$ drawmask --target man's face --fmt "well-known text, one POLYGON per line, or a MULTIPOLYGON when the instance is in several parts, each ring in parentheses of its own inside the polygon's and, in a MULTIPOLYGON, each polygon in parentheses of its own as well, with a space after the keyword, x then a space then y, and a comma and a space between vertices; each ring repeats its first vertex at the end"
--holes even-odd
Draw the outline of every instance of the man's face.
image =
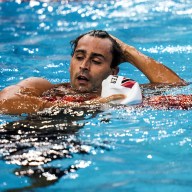
POLYGON ((71 84, 74 89, 78 91, 83 93, 84 92, 101 91, 101 87, 102 81, 106 78, 111 74, 117 74, 117 71, 115 69, 111 69, 110 64, 111 66, 112 58, 112 52, 111 54, 112 42, 108 39, 103 39, 96 37, 85 35, 80 39, 76 48, 70 64, 70 74, 71 84))

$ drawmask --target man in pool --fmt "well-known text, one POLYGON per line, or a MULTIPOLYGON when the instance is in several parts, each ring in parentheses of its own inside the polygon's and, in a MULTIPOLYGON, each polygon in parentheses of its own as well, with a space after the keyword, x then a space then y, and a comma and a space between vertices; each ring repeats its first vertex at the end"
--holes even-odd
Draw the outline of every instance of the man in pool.
POLYGON ((123 62, 129 62, 137 68, 149 79, 150 83, 156 83, 186 85, 186 82, 180 78, 177 74, 162 64, 143 54, 137 50, 135 48, 124 43, 118 39, 101 30, 94 30, 80 36, 72 42, 72 58, 70 64, 70 83, 66 83, 57 85, 51 83, 47 80, 42 78, 32 77, 24 80, 15 85, 7 87, 0 92, 0 112, 6 114, 35 113, 42 110, 56 105, 63 106, 71 105, 74 103, 82 102, 94 99, 100 102, 106 102, 110 100, 120 99, 125 96, 120 95, 116 95, 106 98, 100 98, 102 81, 110 75, 117 75, 119 70, 118 65, 123 62))

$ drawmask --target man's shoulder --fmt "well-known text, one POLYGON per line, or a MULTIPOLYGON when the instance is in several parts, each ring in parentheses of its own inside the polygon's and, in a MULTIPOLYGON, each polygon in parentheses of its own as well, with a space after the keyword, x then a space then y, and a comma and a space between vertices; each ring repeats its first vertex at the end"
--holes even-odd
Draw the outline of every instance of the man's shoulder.
POLYGON ((53 84, 49 81, 47 79, 40 77, 30 77, 21 81, 16 85, 14 86, 18 86, 22 89, 32 90, 36 90, 34 91, 38 93, 36 94, 39 95, 43 93, 45 91, 52 88, 53 86, 54 88, 54 84, 53 84))
POLYGON ((55 85, 51 83, 51 82, 44 78, 40 77, 30 77, 21 81, 16 85, 18 85, 26 87, 33 87, 38 88, 45 87, 50 88, 54 86, 55 85))

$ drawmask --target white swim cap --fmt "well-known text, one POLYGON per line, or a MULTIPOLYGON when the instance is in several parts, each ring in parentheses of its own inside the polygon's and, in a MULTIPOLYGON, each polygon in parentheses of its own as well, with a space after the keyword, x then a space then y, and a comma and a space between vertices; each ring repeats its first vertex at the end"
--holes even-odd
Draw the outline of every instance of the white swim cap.
POLYGON ((124 76, 110 75, 107 79, 103 80, 102 84, 102 88, 101 97, 106 97, 110 96, 114 94, 123 94, 127 97, 124 99, 111 101, 111 103, 118 104, 126 104, 131 105, 138 104, 142 102, 142 97, 141 90, 139 84, 135 81, 131 79, 123 77, 124 76))

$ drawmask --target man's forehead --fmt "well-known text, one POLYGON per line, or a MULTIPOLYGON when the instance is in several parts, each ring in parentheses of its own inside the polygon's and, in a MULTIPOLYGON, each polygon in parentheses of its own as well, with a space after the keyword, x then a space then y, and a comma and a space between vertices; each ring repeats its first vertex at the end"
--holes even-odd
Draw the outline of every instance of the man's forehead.
POLYGON ((77 48, 78 46, 87 45, 91 45, 95 47, 99 47, 102 48, 102 47, 106 49, 110 49, 110 51, 112 47, 112 43, 110 39, 106 38, 101 38, 93 36, 91 36, 88 34, 84 36, 78 41, 77 48))

